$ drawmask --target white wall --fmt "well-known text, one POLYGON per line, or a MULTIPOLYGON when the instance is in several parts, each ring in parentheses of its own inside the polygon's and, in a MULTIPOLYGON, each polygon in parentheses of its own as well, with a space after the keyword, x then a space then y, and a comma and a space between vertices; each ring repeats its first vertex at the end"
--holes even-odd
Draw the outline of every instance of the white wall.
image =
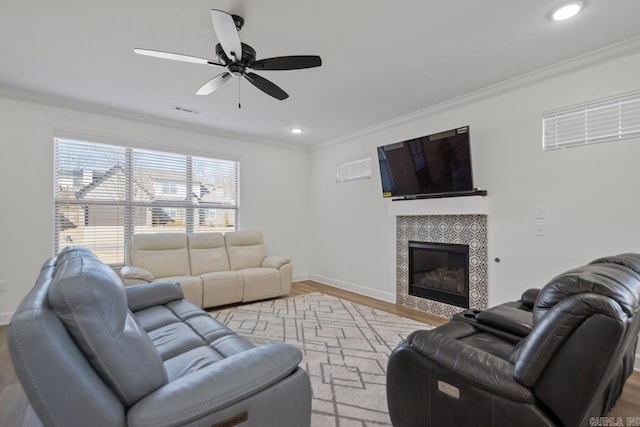
POLYGON ((488 190, 489 274, 489 305, 517 299, 528 287, 541 287, 554 275, 602 256, 629 251, 640 252, 640 139, 548 152, 541 151, 541 114, 543 110, 565 106, 640 88, 640 53, 594 66, 437 113, 427 115, 354 138, 341 144, 321 148, 311 153, 311 232, 310 263, 311 278, 390 300, 395 296, 395 218, 388 214, 386 202, 382 199, 375 147, 464 125, 470 125, 475 185, 488 190), (335 184, 336 162, 369 152, 375 162, 372 180, 335 184), (546 211, 546 237, 533 237, 533 209, 541 205, 546 211), (498 264, 493 261, 497 256, 503 261, 498 264))
POLYGON ((308 178, 309 156, 307 152, 224 138, 99 114, 82 112, 70 109, 0 97, 0 198, 2 205, 0 212, 0 279, 9 282, 8 293, 0 293, 0 324, 7 323, 20 300, 33 285, 42 263, 53 254, 53 134, 77 134, 117 141, 128 141, 137 146, 184 150, 202 154, 206 153, 238 157, 241 163, 240 188, 240 229, 262 229, 269 254, 292 257, 295 277, 307 278, 309 269, 308 252, 309 225, 308 220, 308 178))

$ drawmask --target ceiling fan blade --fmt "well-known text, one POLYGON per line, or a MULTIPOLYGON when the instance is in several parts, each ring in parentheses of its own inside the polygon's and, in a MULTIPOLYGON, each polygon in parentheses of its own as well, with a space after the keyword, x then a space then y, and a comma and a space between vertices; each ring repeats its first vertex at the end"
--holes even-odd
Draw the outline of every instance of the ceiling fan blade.
POLYGON ((234 62, 239 62, 242 58, 242 47, 236 25, 232 16, 224 11, 213 9, 212 8, 211 13, 214 29, 218 39, 227 57, 234 62))
POLYGON ((321 66, 322 62, 320 56, 310 55, 298 55, 296 56, 287 56, 268 58, 254 61, 249 64, 250 68, 258 70, 292 70, 310 68, 321 66))
POLYGON ((254 73, 250 72, 245 75, 246 79, 257 88, 269 95, 279 100, 283 100, 290 96, 279 87, 272 82, 254 73))
POLYGON ((224 65, 208 59, 186 55, 172 53, 168 52, 145 49, 135 48, 134 52, 141 55, 149 56, 159 58, 192 63, 208 65, 224 66, 224 65))
POLYGON ((198 95, 208 95, 221 87, 231 76, 227 71, 216 76, 204 84, 196 93, 198 95))

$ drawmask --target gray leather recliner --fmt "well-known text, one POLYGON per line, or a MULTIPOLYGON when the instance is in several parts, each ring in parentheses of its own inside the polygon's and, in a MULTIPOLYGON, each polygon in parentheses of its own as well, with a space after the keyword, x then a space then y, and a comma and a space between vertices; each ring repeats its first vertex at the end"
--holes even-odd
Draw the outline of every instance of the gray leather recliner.
POLYGON ((34 409, 45 425, 70 426, 206 426, 217 425, 250 427, 261 426, 310 426, 311 389, 307 373, 298 367, 302 357, 300 351, 286 344, 272 344, 256 347, 215 320, 206 312, 185 300, 178 284, 174 282, 153 283, 125 288, 115 272, 83 248, 67 248, 46 262, 35 285, 16 310, 8 329, 9 352, 16 372, 34 409))

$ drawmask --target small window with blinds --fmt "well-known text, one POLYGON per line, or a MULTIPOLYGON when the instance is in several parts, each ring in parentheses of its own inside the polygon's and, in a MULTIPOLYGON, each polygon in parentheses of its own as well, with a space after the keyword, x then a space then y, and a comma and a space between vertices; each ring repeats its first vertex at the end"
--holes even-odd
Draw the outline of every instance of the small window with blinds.
POLYGON ((640 91, 637 91, 584 104, 546 112, 543 113, 543 150, 551 150, 640 137, 640 91))
POLYGON ((342 183, 356 180, 367 179, 371 178, 371 156, 338 163, 336 173, 337 183, 342 183))
POLYGON ((69 245, 80 245, 92 250, 102 261, 114 265, 123 264, 125 243, 136 233, 211 231, 236 230, 238 214, 238 185, 239 165, 237 161, 210 158, 56 138, 55 146, 55 253, 69 245))

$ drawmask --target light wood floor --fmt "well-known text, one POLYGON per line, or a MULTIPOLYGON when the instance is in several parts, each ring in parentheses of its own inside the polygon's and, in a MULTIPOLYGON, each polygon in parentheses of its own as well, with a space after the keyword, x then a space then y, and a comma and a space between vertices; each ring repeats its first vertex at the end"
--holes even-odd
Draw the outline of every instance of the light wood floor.
MULTIPOLYGON (((10 360, 6 343, 6 326, 0 326, 0 427, 43 427, 30 405, 16 376, 10 360)), ((309 281, 293 283, 292 296, 314 292, 320 292, 348 300, 377 309, 437 326, 446 323, 446 319, 406 308, 390 303, 309 281)), ((609 415, 613 417, 622 417, 624 423, 627 417, 640 417, 640 372, 635 371, 627 381, 622 395, 609 415)))

